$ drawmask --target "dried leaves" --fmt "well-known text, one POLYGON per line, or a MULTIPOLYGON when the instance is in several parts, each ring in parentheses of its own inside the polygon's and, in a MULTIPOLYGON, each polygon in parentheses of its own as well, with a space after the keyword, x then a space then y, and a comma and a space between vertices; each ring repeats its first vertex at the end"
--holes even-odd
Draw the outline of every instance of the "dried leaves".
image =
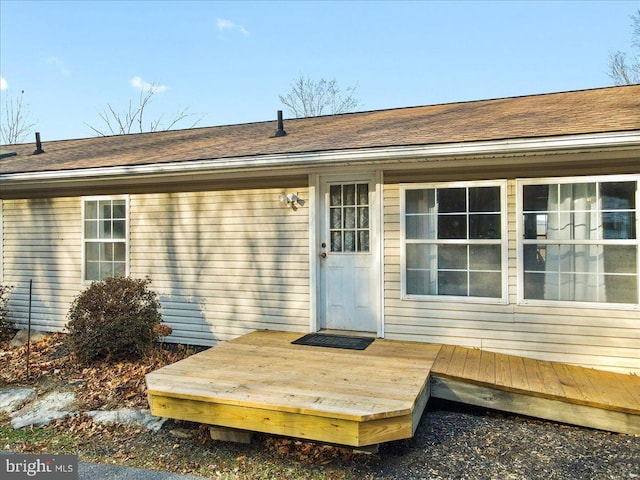
POLYGON ((128 407, 135 408, 148 408, 145 378, 146 374, 161 367, 178 361, 192 354, 191 350, 182 347, 170 348, 163 348, 156 346, 146 352, 140 360, 128 360, 112 363, 105 361, 96 362, 86 365, 79 365, 76 358, 69 352, 64 340, 64 334, 56 333, 48 336, 42 341, 32 344, 30 354, 30 369, 28 377, 26 367, 27 347, 11 347, 5 343, 0 352, 0 386, 19 385, 35 385, 45 392, 55 384, 57 388, 65 388, 73 391, 78 395, 81 410, 111 409, 128 407))
POLYGON ((273 437, 267 437, 263 443, 266 448, 281 458, 297 462, 308 465, 327 465, 337 460, 344 462, 353 461, 357 454, 352 449, 335 447, 309 442, 304 442, 285 438, 273 437))

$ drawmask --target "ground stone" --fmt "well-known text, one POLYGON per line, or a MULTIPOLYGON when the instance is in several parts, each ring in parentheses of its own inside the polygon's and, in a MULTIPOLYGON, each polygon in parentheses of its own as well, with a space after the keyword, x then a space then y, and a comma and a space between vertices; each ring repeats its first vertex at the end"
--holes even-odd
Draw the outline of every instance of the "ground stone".
POLYGON ((162 426, 168 419, 151 415, 149 410, 139 410, 128 408, 108 411, 90 411, 85 414, 91 416, 96 423, 107 424, 116 423, 120 424, 133 425, 138 424, 143 426, 149 430, 155 431, 159 431, 162 426))
POLYGON ((65 418, 75 414, 75 408, 77 401, 76 395, 71 392, 53 392, 44 396, 44 397, 29 404, 20 410, 11 414, 12 419, 11 424, 14 429, 19 429, 28 426, 44 426, 55 420, 65 418))
POLYGON ((26 403, 36 398, 36 393, 34 389, 28 388, 20 388, 16 389, 12 389, 0 391, 0 412, 7 413, 13 412, 21 408, 26 403))
MULTIPOLYGON (((18 331, 10 342, 10 346, 19 347, 23 346, 27 344, 29 334, 27 329, 23 329, 18 331)), ((35 330, 31 330, 31 343, 38 342, 48 336, 48 334, 35 330)))

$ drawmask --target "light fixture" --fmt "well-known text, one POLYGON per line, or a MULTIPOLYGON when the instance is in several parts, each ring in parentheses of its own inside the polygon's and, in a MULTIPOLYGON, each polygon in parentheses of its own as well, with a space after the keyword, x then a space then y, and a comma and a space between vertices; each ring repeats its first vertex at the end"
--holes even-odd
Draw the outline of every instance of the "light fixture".
POLYGON ((298 206, 304 205, 304 201, 299 198, 297 192, 296 194, 292 193, 283 193, 279 195, 279 200, 282 204, 292 208, 293 210, 297 210, 298 206))

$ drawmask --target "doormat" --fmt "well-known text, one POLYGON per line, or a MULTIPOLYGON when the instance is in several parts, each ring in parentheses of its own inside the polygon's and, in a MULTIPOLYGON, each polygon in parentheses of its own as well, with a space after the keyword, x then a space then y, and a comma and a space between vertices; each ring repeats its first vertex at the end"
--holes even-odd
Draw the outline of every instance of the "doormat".
POLYGON ((365 350, 374 340, 374 338, 344 336, 340 335, 316 333, 311 333, 291 342, 292 344, 323 347, 334 348, 358 350, 365 350))

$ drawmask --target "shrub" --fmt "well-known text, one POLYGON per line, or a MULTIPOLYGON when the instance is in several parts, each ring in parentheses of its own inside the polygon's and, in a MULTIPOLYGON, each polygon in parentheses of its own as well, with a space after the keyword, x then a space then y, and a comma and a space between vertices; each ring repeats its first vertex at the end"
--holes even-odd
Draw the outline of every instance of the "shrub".
POLYGON ((94 283, 74 299, 68 314, 67 328, 69 333, 67 337, 68 346, 81 363, 101 359, 111 360, 123 357, 139 358, 158 338, 157 327, 161 321, 160 305, 156 293, 148 288, 151 281, 124 277, 117 277, 94 283))
POLYGON ((6 316, 8 312, 7 305, 9 299, 9 295, 14 287, 0 284, 0 330, 6 330, 10 327, 6 320, 6 316))

